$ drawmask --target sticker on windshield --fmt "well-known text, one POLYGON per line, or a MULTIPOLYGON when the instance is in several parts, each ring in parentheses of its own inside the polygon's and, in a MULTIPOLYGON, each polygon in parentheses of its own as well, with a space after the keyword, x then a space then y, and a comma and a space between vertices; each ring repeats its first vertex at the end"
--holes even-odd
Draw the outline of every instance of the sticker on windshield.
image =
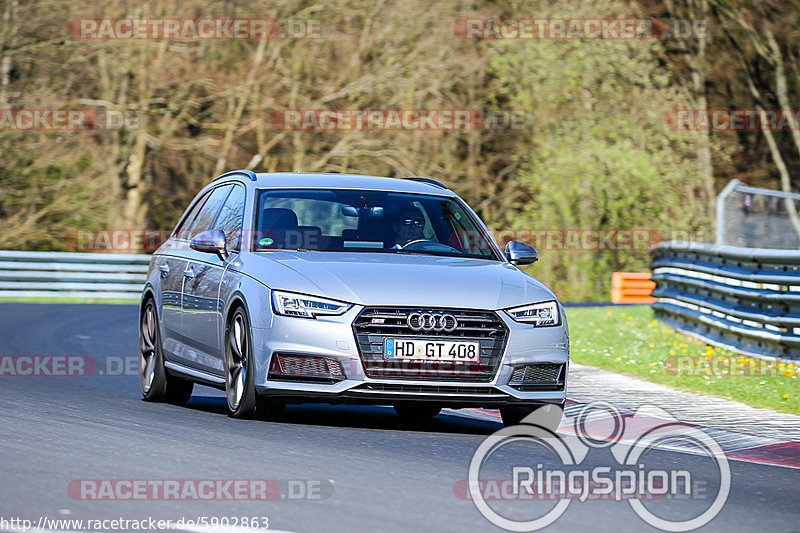
POLYGON ((265 246, 269 246, 273 244, 273 239, 269 238, 263 238, 258 241, 259 245, 265 246))

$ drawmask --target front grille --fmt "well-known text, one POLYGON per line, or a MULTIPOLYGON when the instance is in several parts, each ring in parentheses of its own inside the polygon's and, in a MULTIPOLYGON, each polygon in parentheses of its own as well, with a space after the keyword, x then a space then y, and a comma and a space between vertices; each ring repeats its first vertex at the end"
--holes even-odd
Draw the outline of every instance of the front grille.
POLYGON ((464 395, 492 395, 503 394, 491 387, 445 386, 427 385, 387 384, 381 383, 366 383, 351 390, 359 390, 375 392, 432 394, 439 395, 443 394, 464 395))
POLYGON ((564 369, 565 365, 562 363, 539 363, 516 367, 513 371, 508 385, 521 391, 550 390, 563 390, 564 386, 564 369))
POLYGON ((506 326, 495 312, 436 308, 384 308, 375 307, 364 309, 354 322, 353 327, 365 373, 368 377, 427 380, 468 381, 491 381, 496 372, 508 333, 506 326), (384 341, 388 338, 397 338, 460 341, 478 341, 480 348, 480 362, 436 362, 400 360, 385 360, 384 355, 384 341), (450 332, 415 332, 407 324, 408 315, 415 312, 451 314, 459 321, 456 329, 450 332))

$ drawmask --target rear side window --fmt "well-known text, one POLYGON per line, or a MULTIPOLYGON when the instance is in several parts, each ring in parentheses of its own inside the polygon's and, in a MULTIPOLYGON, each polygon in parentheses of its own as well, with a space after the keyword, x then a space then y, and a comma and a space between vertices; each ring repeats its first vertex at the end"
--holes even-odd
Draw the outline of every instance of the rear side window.
POLYGON ((244 212, 245 200, 245 191, 244 187, 236 185, 230 193, 221 209, 214 225, 214 229, 220 229, 225 233, 226 239, 226 245, 229 250, 239 250, 244 212))
POLYGON ((226 185, 217 188, 212 191, 203 205, 196 217, 181 230, 179 238, 189 240, 201 232, 212 228, 215 220, 220 210, 232 188, 232 185, 226 185))

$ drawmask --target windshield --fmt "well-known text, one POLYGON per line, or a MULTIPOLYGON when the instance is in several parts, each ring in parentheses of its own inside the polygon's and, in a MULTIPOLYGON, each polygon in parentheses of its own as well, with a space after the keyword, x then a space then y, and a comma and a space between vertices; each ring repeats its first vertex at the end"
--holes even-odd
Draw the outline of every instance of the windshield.
POLYGON ((498 259, 485 231, 480 229, 458 201, 450 198, 429 195, 376 191, 342 190, 269 190, 261 189, 257 197, 257 214, 254 251, 268 251, 281 249, 360 252, 415 253, 489 259, 498 259))

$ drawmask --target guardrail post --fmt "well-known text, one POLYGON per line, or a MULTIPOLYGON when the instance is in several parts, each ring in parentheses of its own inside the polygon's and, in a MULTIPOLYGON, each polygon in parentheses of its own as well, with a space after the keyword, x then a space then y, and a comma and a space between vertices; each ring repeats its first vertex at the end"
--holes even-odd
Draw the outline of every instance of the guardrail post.
POLYGON ((728 183, 716 198, 716 245, 724 245, 724 232, 726 227, 725 222, 725 202, 727 198, 741 182, 737 179, 733 179, 728 183))

